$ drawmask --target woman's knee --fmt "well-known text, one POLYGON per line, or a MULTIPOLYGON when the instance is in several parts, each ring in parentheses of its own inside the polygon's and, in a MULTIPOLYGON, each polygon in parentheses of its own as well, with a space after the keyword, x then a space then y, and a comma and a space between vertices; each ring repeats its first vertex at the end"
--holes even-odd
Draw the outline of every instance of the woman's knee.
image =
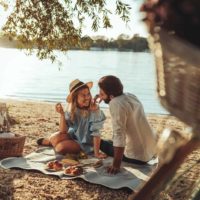
POLYGON ((67 140, 63 141, 57 144, 54 148, 56 152, 60 154, 73 153, 79 153, 81 149, 79 145, 80 144, 78 144, 75 142, 71 140, 67 140))
POLYGON ((53 147, 54 145, 54 148, 57 144, 64 140, 69 139, 68 135, 67 134, 66 132, 65 134, 63 133, 58 132, 54 133, 51 137, 50 135, 50 141, 53 147))
POLYGON ((67 152, 67 150, 65 146, 60 143, 58 143, 54 148, 56 152, 57 153, 62 154, 66 154, 67 152))

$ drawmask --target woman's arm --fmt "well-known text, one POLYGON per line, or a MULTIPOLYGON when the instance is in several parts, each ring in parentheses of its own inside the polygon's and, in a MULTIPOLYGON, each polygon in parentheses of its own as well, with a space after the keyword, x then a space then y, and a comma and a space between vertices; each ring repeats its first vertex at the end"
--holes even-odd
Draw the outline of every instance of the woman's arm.
POLYGON ((60 133, 66 133, 68 128, 66 124, 65 115, 63 114, 61 114, 60 118, 60 122, 59 129, 60 133))
POLYGON ((99 152, 100 148, 100 144, 101 140, 100 136, 93 136, 94 151, 94 153, 95 157, 99 158, 103 158, 107 157, 106 154, 102 153, 99 152))
POLYGON ((60 112, 60 122, 59 129, 60 133, 66 133, 68 129, 65 118, 65 114, 62 106, 59 102, 57 105, 56 103, 56 110, 59 114, 60 112))

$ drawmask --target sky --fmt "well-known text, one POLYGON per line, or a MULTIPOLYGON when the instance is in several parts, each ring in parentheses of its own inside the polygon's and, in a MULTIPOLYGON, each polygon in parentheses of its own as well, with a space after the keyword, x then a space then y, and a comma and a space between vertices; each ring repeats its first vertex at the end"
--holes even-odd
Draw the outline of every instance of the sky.
MULTIPOLYGON (((126 34, 130 36, 132 36, 135 34, 139 34, 140 36, 147 37, 148 35, 147 30, 145 24, 141 21, 142 17, 142 13, 139 12, 140 6, 143 1, 144 0, 122 0, 123 2, 128 4, 130 5, 132 9, 130 11, 130 21, 128 25, 128 27, 117 15, 113 14, 110 16, 113 27, 108 29, 101 28, 96 32, 92 31, 91 27, 87 24, 91 25, 90 21, 86 21, 84 27, 83 31, 83 35, 96 36, 98 35, 105 36, 108 38, 115 38, 115 39, 121 34, 126 34)), ((6 20, 6 18, 12 10, 12 6, 9 6, 9 9, 5 12, 2 6, 0 6, 0 26, 1 28, 4 24, 6 20)), ((112 11, 110 12, 115 13, 114 8, 114 2, 116 1, 111 0, 107 0, 107 2, 108 8, 112 11)))

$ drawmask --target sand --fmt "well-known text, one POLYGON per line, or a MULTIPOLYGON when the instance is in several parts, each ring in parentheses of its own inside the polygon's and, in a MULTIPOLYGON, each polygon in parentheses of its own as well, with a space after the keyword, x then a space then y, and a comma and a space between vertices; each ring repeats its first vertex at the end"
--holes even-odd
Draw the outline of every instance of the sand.
MULTIPOLYGON (((22 170, 6 170, 0 168, 0 199, 35 200, 52 199, 61 200, 68 199, 85 200, 83 199, 92 200, 111 200, 109 199, 122 200, 127 199, 132 192, 128 189, 113 190, 99 185, 91 184, 80 179, 72 180, 60 180, 59 178, 42 174, 38 172, 22 170)), ((7 100, 7 106, 9 106, 9 113, 12 119, 13 123, 10 131, 26 136, 26 141, 24 149, 24 155, 30 153, 38 148, 36 141, 38 138, 48 136, 52 133, 58 130, 59 115, 55 111, 54 104, 50 103, 24 101, 7 100)), ((199 148, 188 156, 178 170, 173 178, 157 198, 159 199, 172 200, 187 200, 200 180, 200 148, 199 148)), ((166 128, 171 128, 180 131, 184 131, 188 128, 186 125, 178 120, 174 117, 169 115, 161 115, 149 114, 147 117, 154 131, 159 135, 166 128)), ((112 130, 110 116, 108 110, 104 110, 107 118, 102 134, 103 138, 112 138, 112 130)))

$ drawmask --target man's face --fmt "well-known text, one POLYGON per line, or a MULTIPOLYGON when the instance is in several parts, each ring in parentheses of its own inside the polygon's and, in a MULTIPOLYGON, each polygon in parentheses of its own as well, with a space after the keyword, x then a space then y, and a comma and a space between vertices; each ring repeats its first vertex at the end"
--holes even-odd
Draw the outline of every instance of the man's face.
POLYGON ((109 103, 111 99, 110 98, 102 89, 100 89, 99 94, 100 99, 103 100, 107 105, 109 103))

